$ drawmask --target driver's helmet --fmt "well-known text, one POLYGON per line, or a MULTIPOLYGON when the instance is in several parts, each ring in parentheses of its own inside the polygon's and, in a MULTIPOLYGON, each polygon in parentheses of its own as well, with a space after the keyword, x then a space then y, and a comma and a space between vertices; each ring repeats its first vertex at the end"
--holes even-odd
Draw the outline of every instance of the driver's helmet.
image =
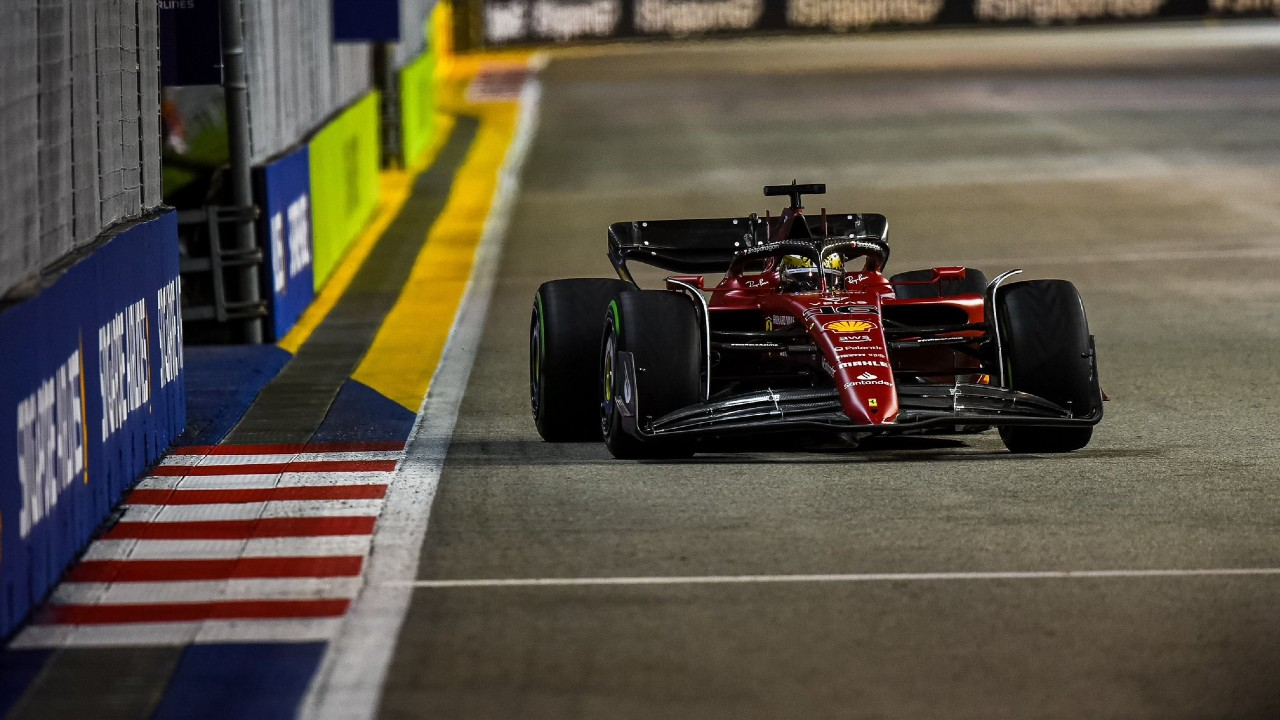
POLYGON ((826 277, 828 288, 834 291, 839 291, 843 290, 844 272, 844 263, 840 254, 834 252, 827 255, 823 260, 823 272, 826 277))
MULTIPOLYGON (((820 289, 819 272, 812 259, 801 255, 783 255, 780 264, 780 283, 782 291, 793 292, 816 292, 820 289)), ((828 288, 841 290, 843 277, 843 262, 839 254, 833 252, 824 258, 822 271, 827 277, 828 288)))

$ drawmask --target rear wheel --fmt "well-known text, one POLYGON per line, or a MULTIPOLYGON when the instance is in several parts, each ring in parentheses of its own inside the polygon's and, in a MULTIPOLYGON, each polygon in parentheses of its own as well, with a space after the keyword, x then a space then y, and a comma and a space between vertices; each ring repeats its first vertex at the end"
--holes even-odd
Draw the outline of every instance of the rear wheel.
MULTIPOLYGON (((1008 387, 1044 398, 1071 409, 1075 416, 1089 415, 1100 406, 1101 398, 1093 371, 1093 351, 1083 304, 1074 284, 1063 280, 1035 280, 1002 286, 996 299, 1004 360, 1005 383, 1008 387)), ((1011 452, 1047 453, 1069 452, 1085 447, 1091 439, 1092 427, 1008 426, 1000 428, 1001 439, 1011 452)))
POLYGON ((533 305, 529 339, 530 391, 531 406, 538 432, 544 440, 553 442, 598 440, 600 436, 598 416, 596 362, 600 341, 600 316, 612 298, 632 286, 624 281, 609 279, 567 279, 547 282, 539 286, 533 305))
POLYGON ((604 333, 600 345, 599 424, 607 446, 613 456, 622 459, 687 457, 694 451, 691 442, 675 439, 642 440, 623 430, 621 412, 615 399, 636 395, 642 422, 698 402, 701 397, 701 337, 695 308, 686 296, 668 291, 623 291, 609 306, 605 316, 604 333), (619 352, 633 353, 637 377, 630 377, 621 370, 619 352))
POLYGON ((895 291, 895 296, 899 299, 934 298, 964 294, 984 294, 988 282, 983 272, 974 268, 965 268, 966 274, 962 280, 944 280, 938 283, 931 283, 933 276, 933 269, 927 269, 904 272, 893 275, 889 280, 895 291))

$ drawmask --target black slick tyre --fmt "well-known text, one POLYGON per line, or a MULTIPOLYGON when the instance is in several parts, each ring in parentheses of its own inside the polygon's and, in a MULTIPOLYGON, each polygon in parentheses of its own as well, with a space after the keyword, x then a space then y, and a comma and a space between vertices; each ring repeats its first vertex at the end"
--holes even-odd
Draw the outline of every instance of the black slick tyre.
POLYGON ((936 298, 965 294, 984 294, 988 282, 983 271, 973 268, 965 268, 965 277, 960 280, 947 279, 937 283, 931 283, 933 276, 933 269, 915 270, 896 274, 890 277, 889 281, 893 288, 898 299, 936 298))
POLYGON ((689 457, 694 451, 691 442, 671 439, 643 440, 626 432, 622 425, 622 414, 614 398, 636 396, 642 422, 698 402, 701 398, 701 337, 695 308, 688 297, 669 291, 631 291, 620 293, 605 312, 603 337, 599 346, 600 378, 598 411, 599 425, 607 447, 615 458, 624 459, 689 457), (637 370, 635 378, 624 377, 618 357, 619 352, 632 352, 637 370), (631 389, 624 385, 635 382, 631 389))
MULTIPOLYGON (((1087 416, 1100 407, 1101 398, 1094 372, 1093 349, 1082 300, 1074 285, 1066 280, 1033 280, 1000 287, 996 300, 1004 359, 1005 386, 1035 395, 1070 409, 1075 416, 1087 416)), ((1093 426, 1056 427, 1055 426, 1003 426, 999 433, 1006 447, 1015 453, 1059 453, 1085 448, 1091 438, 1093 426)))
POLYGON ((534 299, 529 337, 530 389, 531 407, 538 432, 545 441, 555 442, 600 440, 600 427, 598 416, 596 363, 600 342, 600 318, 611 299, 632 286, 624 281, 611 279, 565 279, 546 282, 539 287, 534 299))

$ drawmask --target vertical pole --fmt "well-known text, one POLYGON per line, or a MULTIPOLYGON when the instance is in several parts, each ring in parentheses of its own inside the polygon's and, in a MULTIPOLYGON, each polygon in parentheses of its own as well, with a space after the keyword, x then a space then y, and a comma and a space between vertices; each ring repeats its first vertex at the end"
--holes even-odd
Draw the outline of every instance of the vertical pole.
POLYGON ((373 44, 373 85, 379 89, 381 98, 380 117, 380 141, 382 154, 381 163, 383 168, 398 168, 403 166, 401 136, 399 78, 395 64, 393 43, 377 42, 373 44))
MULTIPOLYGON (((229 158, 229 202, 238 209, 252 207, 251 157, 249 145, 249 122, 247 98, 248 89, 244 58, 241 0, 221 0, 221 32, 223 64, 223 80, 228 130, 229 158)), ((240 299, 257 304, 261 299, 259 280, 261 268, 257 262, 243 266, 239 273, 240 299)), ((235 249, 247 255, 258 249, 253 220, 236 221, 235 249)), ((258 344, 263 341, 262 317, 254 316, 245 321, 242 338, 245 343, 258 344)))

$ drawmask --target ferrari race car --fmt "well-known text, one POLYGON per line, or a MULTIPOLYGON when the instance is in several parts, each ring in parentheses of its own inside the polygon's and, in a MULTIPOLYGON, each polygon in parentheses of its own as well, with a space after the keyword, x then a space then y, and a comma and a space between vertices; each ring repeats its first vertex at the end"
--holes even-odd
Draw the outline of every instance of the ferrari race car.
POLYGON ((681 457, 735 436, 777 433, 826 434, 854 441, 873 435, 979 432, 996 427, 1006 448, 1017 453, 1064 453, 1085 447, 1104 412, 1093 340, 1077 288, 1066 280, 1007 281, 1021 270, 1009 270, 988 282, 979 269, 938 267, 884 276, 890 252, 885 216, 867 213, 805 215, 801 196, 825 193, 825 184, 765 186, 764 196, 788 196, 790 203, 778 216, 620 222, 608 228, 608 254, 619 279, 561 279, 541 284, 534 299, 530 335, 530 394, 537 429, 545 441, 603 440, 616 458, 681 457), (626 266, 633 259, 672 273, 661 290, 641 290, 626 266), (713 272, 724 277, 708 292, 703 274, 713 272))

